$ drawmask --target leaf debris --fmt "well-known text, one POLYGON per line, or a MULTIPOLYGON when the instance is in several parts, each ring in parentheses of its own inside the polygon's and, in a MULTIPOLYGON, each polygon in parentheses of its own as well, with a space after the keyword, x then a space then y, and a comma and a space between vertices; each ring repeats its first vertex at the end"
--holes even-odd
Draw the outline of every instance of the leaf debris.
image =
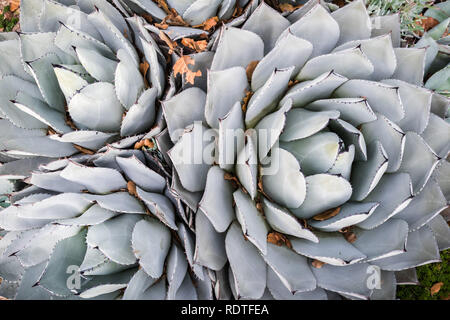
POLYGON ((219 21, 219 19, 216 15, 215 17, 212 17, 206 20, 201 24, 193 26, 195 28, 201 28, 205 31, 208 31, 215 27, 219 21))
POLYGON ((253 94, 253 92, 248 90, 245 93, 245 95, 242 101, 242 109, 244 113, 246 112, 249 101, 253 94))
POLYGON ((304 5, 299 5, 295 6, 291 4, 287 3, 280 3, 279 5, 279 9, 283 12, 292 12, 297 9, 302 7, 304 5))
POLYGON ((292 249, 292 245, 290 241, 285 235, 275 231, 271 232, 267 235, 267 241, 278 246, 286 245, 288 248, 292 249))
POLYGON ((76 144, 72 144, 74 148, 81 152, 81 153, 89 155, 93 155, 96 153, 92 150, 88 149, 76 144))
POLYGON ((174 65, 173 68, 175 78, 178 74, 182 75, 184 74, 186 78, 186 82, 191 83, 189 84, 194 84, 196 76, 197 77, 203 76, 202 75, 202 73, 200 69, 195 72, 190 69, 189 70, 189 65, 194 66, 195 62, 193 58, 187 55, 182 55, 177 61, 174 65))
POLYGON ((316 259, 312 261, 312 266, 315 268, 322 268, 322 266, 326 263, 324 262, 316 259))
POLYGON ((172 54, 177 46, 177 43, 169 38, 165 32, 161 31, 160 30, 159 37, 160 39, 168 45, 169 49, 169 54, 172 54))
POLYGON ((135 197, 137 197, 136 184, 134 182, 130 181, 128 181, 127 184, 127 190, 129 194, 135 197))
POLYGON ((195 41, 194 39, 190 38, 182 38, 181 42, 182 44, 183 45, 197 52, 201 52, 205 50, 206 50, 207 45, 207 41, 205 40, 201 40, 195 41))
POLYGON ((325 211, 313 217, 313 220, 319 221, 323 221, 331 218, 335 216, 339 213, 341 209, 340 207, 336 207, 325 211))
POLYGON ((248 81, 250 82, 252 78, 253 73, 257 66, 259 62, 259 60, 254 60, 250 62, 246 68, 246 73, 248 81))

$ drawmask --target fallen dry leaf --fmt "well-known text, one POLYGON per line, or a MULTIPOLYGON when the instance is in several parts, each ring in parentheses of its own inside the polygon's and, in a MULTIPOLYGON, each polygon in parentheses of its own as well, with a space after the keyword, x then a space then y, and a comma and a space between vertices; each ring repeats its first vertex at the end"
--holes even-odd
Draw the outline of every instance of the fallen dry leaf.
POLYGON ((233 175, 227 172, 225 172, 224 177, 225 180, 230 181, 235 189, 240 187, 241 186, 239 181, 236 176, 233 175))
POLYGON ((150 87, 149 86, 146 75, 150 67, 149 63, 144 59, 144 60, 139 66, 140 73, 143 75, 144 79, 144 80, 146 87, 150 87))
POLYGON ((13 12, 17 10, 20 6, 20 0, 9 0, 10 8, 11 11, 13 12))
POLYGON ((208 31, 214 27, 215 26, 216 26, 219 21, 219 18, 217 16, 207 19, 204 23, 203 30, 208 31))
POLYGON ((355 242, 357 238, 356 235, 353 231, 350 231, 343 234, 343 235, 346 240, 350 243, 351 243, 355 242))
POLYGON ((134 146, 134 149, 140 149, 144 146, 144 142, 142 141, 138 142, 136 142, 134 146))
POLYGON ((160 8, 161 8, 168 14, 170 14, 170 10, 165 0, 154 0, 160 8))
POLYGON ((299 83, 301 81, 297 80, 290 80, 288 83, 288 88, 289 88, 299 83))
POLYGON ((316 268, 320 268, 326 263, 318 260, 313 260, 312 262, 312 266, 316 268))
POLYGON ((146 21, 147 22, 151 24, 152 22, 153 24, 153 19, 151 15, 149 14, 143 13, 145 14, 141 14, 141 15, 146 21))
POLYGON ((300 5, 294 6, 291 4, 285 3, 281 3, 280 5, 279 3, 279 7, 282 12, 291 12, 303 6, 304 5, 300 5))
POLYGON ((253 73, 259 62, 259 60, 254 60, 250 62, 246 68, 246 73, 248 81, 252 81, 251 80, 253 73))
POLYGON ((166 21, 168 21, 171 25, 182 26, 188 26, 190 25, 186 22, 184 20, 177 12, 176 10, 172 8, 170 14, 166 17, 166 21))
POLYGON ((239 16, 243 14, 244 8, 240 7, 239 2, 240 1, 237 1, 235 7, 234 11, 232 15, 232 18, 240 17, 239 16))
POLYGON ((256 202, 256 206, 257 210, 261 213, 265 213, 263 211, 263 208, 261 202, 256 202))
POLYGON ((288 238, 284 235, 280 233, 273 231, 274 232, 270 232, 267 236, 267 241, 278 246, 286 245, 288 248, 292 248, 292 245, 288 238))
POLYGON ((95 154, 95 152, 89 149, 88 149, 76 144, 73 144, 73 147, 79 151, 85 154, 91 155, 95 154))
MULTIPOLYGON (((427 31, 439 24, 439 21, 431 17, 424 17, 417 20, 416 19, 416 24, 420 26, 426 31, 427 31)), ((422 34, 422 32, 419 33, 422 34)))
POLYGON ((341 233, 348 242, 353 243, 357 239, 356 235, 353 231, 352 228, 354 227, 350 226, 349 227, 345 227, 339 230, 338 232, 341 233))
POLYGON ((199 69, 195 72, 189 69, 188 65, 195 65, 195 61, 191 57, 187 55, 182 55, 173 66, 174 76, 177 76, 178 74, 182 75, 184 74, 186 78, 186 81, 191 84, 194 84, 196 76, 197 77, 203 76, 202 75, 202 73, 199 69))
POLYGON ((246 112, 247 108, 247 106, 251 97, 252 97, 253 93, 252 91, 247 91, 246 90, 245 95, 242 102, 242 108, 243 112, 246 112))
POLYGON ((151 149, 154 148, 154 141, 153 143, 150 139, 146 139, 142 141, 144 141, 144 146, 151 149))
POLYGON ((169 26, 167 23, 163 22, 159 23, 155 23, 155 26, 161 29, 166 30, 169 26))
POLYGON ((181 43, 185 46, 194 50, 197 52, 201 52, 205 50, 207 46, 207 42, 206 40, 202 40, 196 41, 190 38, 182 38, 181 43))
POLYGON ((141 149, 144 145, 144 141, 138 141, 140 142, 136 142, 134 146, 134 149, 141 149))
POLYGON ((159 38, 167 44, 169 48, 169 54, 172 54, 175 49, 176 46, 177 48, 177 43, 173 41, 162 31, 160 31, 159 36, 159 38))
POLYGON ((335 208, 333 208, 325 211, 313 217, 313 220, 319 221, 323 221, 331 218, 335 216, 339 213, 341 208, 339 207, 335 208))
POLYGON ((134 182, 130 181, 128 181, 127 186, 127 190, 130 195, 131 193, 131 195, 136 197, 137 195, 136 188, 136 184, 134 182))
POLYGON ((57 133, 53 128, 49 127, 47 129, 47 135, 53 135, 57 133))
POLYGON ((435 283, 430 289, 430 292, 432 296, 436 294, 440 291, 441 287, 445 284, 442 282, 437 282, 439 283, 435 283))
POLYGON ((216 26, 219 21, 219 18, 216 16, 208 19, 201 24, 193 26, 195 28, 201 28, 206 31, 208 31, 212 29, 212 28, 216 26))

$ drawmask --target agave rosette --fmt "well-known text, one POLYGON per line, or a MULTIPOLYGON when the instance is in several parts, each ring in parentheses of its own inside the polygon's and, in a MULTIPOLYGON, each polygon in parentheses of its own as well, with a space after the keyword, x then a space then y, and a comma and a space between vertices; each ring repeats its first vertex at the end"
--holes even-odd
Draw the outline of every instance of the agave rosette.
POLYGON ((439 251, 449 247, 450 233, 447 223, 439 213, 447 207, 450 198, 448 181, 449 125, 445 120, 449 104, 448 99, 423 87, 425 61, 428 51, 423 48, 400 48, 399 21, 396 15, 378 18, 376 28, 372 28, 371 20, 362 1, 355 1, 333 12, 316 1, 310 1, 286 17, 262 2, 240 27, 225 26, 215 35, 210 52, 192 55, 203 77, 197 77, 194 85, 186 83, 178 93, 162 102, 169 137, 174 145, 165 144, 173 169, 172 189, 195 213, 196 242, 195 263, 229 275, 228 280, 235 298, 256 299, 318 299, 342 297, 356 299, 394 299, 397 284, 414 282, 414 267, 440 260, 439 251), (381 269, 381 286, 371 287, 367 281, 374 267, 381 269), (243 133, 240 139, 228 138, 229 131, 243 133))
MULTIPOLYGON (((0 212, 0 296, 13 299, 104 299, 120 297, 126 299, 170 299, 197 296, 193 281, 211 278, 201 266, 189 266, 197 276, 192 281, 188 269, 193 234, 189 229, 190 214, 172 195, 166 184, 167 174, 160 155, 148 139, 154 137, 154 143, 159 143, 158 134, 165 125, 155 102, 163 94, 165 78, 163 57, 151 35, 144 27, 142 18, 130 17, 125 20, 109 2, 103 0, 55 1, 25 1, 21 3, 21 34, 0 33, 0 61, 1 133, 0 202, 5 209, 0 212), (143 77, 138 68, 144 61, 151 66, 143 77), (135 149, 135 141, 147 141, 146 146, 135 149)), ((208 298, 212 288, 203 290, 198 295, 208 298)))
POLYGON ((142 27, 143 19, 135 17, 124 19, 118 10, 107 1, 97 0, 64 1, 60 3, 51 0, 25 1, 21 3, 21 33, 4 33, 0 34, 1 60, 0 70, 1 160, 8 163, 1 168, 2 175, 11 175, 13 171, 26 171, 26 167, 33 168, 51 158, 70 156, 80 151, 95 152, 111 142, 125 140, 124 144, 131 144, 153 129, 152 135, 157 133, 159 127, 157 100, 163 94, 165 78, 164 73, 165 63, 162 54, 148 31, 142 27))

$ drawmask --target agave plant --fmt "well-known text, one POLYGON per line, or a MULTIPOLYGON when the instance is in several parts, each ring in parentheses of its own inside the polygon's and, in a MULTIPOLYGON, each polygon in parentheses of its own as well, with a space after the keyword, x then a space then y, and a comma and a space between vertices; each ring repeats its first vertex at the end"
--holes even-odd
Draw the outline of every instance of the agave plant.
POLYGON ((248 2, 246 14, 230 22, 212 36, 211 51, 193 55, 195 67, 203 72, 193 84, 186 82, 175 96, 173 86, 164 92, 164 58, 148 30, 159 31, 129 13, 148 1, 116 0, 113 6, 103 0, 53 1, 22 1, 21 34, 0 34, 0 53, 8 63, 0 63, 3 114, 0 194, 12 194, 0 204, 8 207, 0 212, 0 296, 19 299, 195 299, 228 298, 257 299, 394 298, 396 284, 414 282, 414 267, 439 260, 439 249, 449 248, 450 232, 440 212, 447 207, 450 196, 448 154, 449 150, 448 99, 423 87, 425 59, 431 59, 430 48, 399 48, 399 21, 390 16, 381 18, 379 28, 373 29, 362 0, 330 13, 329 6, 313 0, 286 16, 255 0, 248 2), (151 68, 143 75, 136 70, 143 64, 142 55, 151 68), (155 110, 156 99, 164 96, 163 111, 155 110), (123 110, 119 119, 117 109, 117 101, 123 110))
POLYGON ((91 153, 100 149, 110 142, 123 140, 122 145, 132 144, 153 128, 158 132, 158 112, 154 102, 163 94, 165 79, 164 72, 165 62, 150 33, 142 27, 142 19, 136 17, 125 19, 111 4, 104 0, 66 1, 62 3, 76 3, 80 6, 67 6, 51 0, 24 0, 21 4, 21 33, 5 33, 0 35, 0 102, 1 125, 0 130, 1 162, 8 162, 1 169, 4 174, 11 175, 14 170, 25 171, 53 158, 70 156, 81 151, 91 153))
MULTIPOLYGON (((55 1, 23 0, 21 4, 21 34, 0 33, 1 162, 0 205, 7 208, 0 212, 0 296, 19 299, 125 298, 134 299, 182 298, 185 293, 196 294, 187 270, 192 235, 189 227, 190 211, 185 212, 166 187, 166 173, 159 154, 153 149, 163 125, 162 114, 156 107, 157 100, 163 93, 165 80, 163 56, 150 34, 143 26, 143 19, 136 17, 125 18, 108 2, 103 0, 55 1)), ((210 278, 200 266, 192 267, 198 279, 210 278)), ((208 290, 199 293, 207 298, 208 290)))
POLYGON ((166 145, 173 169, 172 189, 195 213, 196 248, 194 263, 226 274, 235 299, 319 299, 343 297, 353 299, 394 299, 397 284, 414 282, 415 266, 439 261, 439 251, 449 247, 450 231, 440 212, 447 208, 450 197, 449 173, 450 125, 444 120, 450 103, 447 98, 423 87, 424 67, 429 56, 429 48, 400 48, 399 21, 391 16, 380 17, 374 29, 363 1, 355 1, 331 13, 316 0, 312 0, 286 17, 262 2, 241 26, 224 26, 213 38, 210 52, 191 56, 204 76, 197 77, 194 85, 184 83, 181 90, 162 103, 172 146, 166 145), (381 270, 378 285, 370 285, 372 270, 381 270))

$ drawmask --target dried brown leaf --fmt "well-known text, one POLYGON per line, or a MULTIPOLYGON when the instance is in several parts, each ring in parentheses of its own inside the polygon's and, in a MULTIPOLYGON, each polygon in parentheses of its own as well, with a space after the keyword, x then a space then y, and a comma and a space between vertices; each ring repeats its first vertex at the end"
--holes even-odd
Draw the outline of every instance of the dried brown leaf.
POLYGON ((245 95, 242 102, 242 108, 243 112, 246 112, 247 108, 247 106, 251 97, 253 94, 253 92, 251 91, 246 91, 245 95))
POLYGON ((169 48, 169 54, 172 54, 176 47, 177 47, 177 43, 173 41, 162 31, 160 31, 159 36, 159 38, 167 44, 169 48))
POLYGON ((134 146, 134 149, 141 149, 144 145, 144 141, 138 141, 140 142, 136 142, 134 146))
POLYGON ((89 149, 88 149, 76 144, 73 144, 74 148, 81 152, 85 154, 91 155, 95 154, 95 152, 89 149))
MULTIPOLYGON (((422 17, 416 20, 416 24, 420 26, 426 31, 427 31, 439 24, 439 21, 431 17, 422 17)), ((418 32, 421 34, 422 34, 422 32, 418 32)))
POLYGON ((154 0, 154 2, 156 2, 158 6, 164 10, 167 14, 170 14, 170 10, 168 6, 168 5, 165 0, 154 0))
POLYGON ((430 288, 430 292, 432 296, 438 293, 444 284, 443 282, 439 282, 437 283, 436 283, 430 288))
POLYGON ((169 26, 168 24, 164 22, 164 23, 162 22, 160 23, 155 23, 155 26, 161 29, 166 30, 169 26))
POLYGON ((313 220, 319 221, 323 221, 331 218, 335 216, 340 212, 341 208, 339 207, 335 208, 333 208, 323 212, 313 217, 313 220))
POLYGON ((246 68, 246 73, 248 81, 252 81, 251 80, 253 73, 259 62, 259 60, 253 60, 255 61, 251 61, 246 68))
POLYGON ((219 18, 216 16, 208 19, 202 23, 198 25, 192 26, 195 28, 202 28, 203 30, 208 31, 215 27, 219 21, 219 18))
POLYGON ((47 130, 47 135, 53 135, 57 133, 55 130, 50 127, 48 127, 47 130))
POLYGON ((197 77, 201 77, 202 73, 199 69, 195 72, 189 69, 188 65, 195 65, 195 61, 191 57, 187 55, 182 55, 173 66, 174 76, 177 76, 178 74, 182 75, 184 74, 188 83, 194 84, 196 76, 197 77))
POLYGON ((224 179, 228 181, 231 181, 237 184, 238 185, 239 185, 239 181, 236 176, 233 175, 227 172, 225 172, 224 175, 224 179))
POLYGON ((127 190, 130 195, 131 193, 131 195, 136 197, 137 195, 136 188, 136 184, 134 182, 130 181, 128 181, 127 186, 127 190))
POLYGON ((312 266, 316 268, 320 268, 326 263, 321 261, 315 259, 315 260, 312 261, 312 266))
POLYGON ((146 21, 147 22, 151 24, 152 22, 153 24, 153 19, 151 15, 149 14, 143 13, 145 14, 141 14, 141 15, 146 21))
POLYGON ((290 241, 285 235, 275 231, 271 232, 267 235, 267 241, 278 246, 282 246, 285 245, 289 248, 292 248, 292 245, 290 241))
POLYGON ((171 13, 168 15, 167 20, 171 23, 169 24, 180 26, 189 26, 189 25, 177 12, 174 8, 171 9, 171 13))
POLYGON ((149 63, 144 59, 142 63, 140 63, 139 68, 140 72, 143 76, 145 84, 146 87, 150 87, 149 86, 146 75, 150 67, 149 63))
POLYGON ((20 4, 20 0, 9 0, 10 10, 13 12, 17 10, 18 8, 19 10, 20 4))
POLYGON ((207 42, 206 40, 202 40, 196 41, 190 38, 182 38, 181 43, 185 46, 197 52, 201 52, 205 50, 207 46, 207 42))
POLYGON ((232 15, 232 18, 240 17, 239 16, 243 14, 244 8, 240 7, 239 3, 237 0, 236 5, 234 11, 232 15))
POLYGON ((288 88, 289 88, 299 83, 301 81, 297 80, 290 80, 288 83, 288 88))
POLYGON ((285 3, 281 3, 280 5, 279 3, 279 7, 282 12, 291 12, 303 6, 304 5, 300 5, 294 6, 291 4, 285 3))
POLYGON ((144 141, 143 139, 144 145, 144 146, 151 149, 154 148, 154 142, 153 142, 149 139, 145 139, 144 141))
POLYGON ((140 71, 143 76, 145 77, 150 66, 149 64, 145 59, 141 64, 140 62, 139 69, 140 71))
POLYGON ((351 243, 355 242, 357 238, 356 235, 353 231, 350 231, 343 234, 343 235, 346 240, 350 243, 351 243))

